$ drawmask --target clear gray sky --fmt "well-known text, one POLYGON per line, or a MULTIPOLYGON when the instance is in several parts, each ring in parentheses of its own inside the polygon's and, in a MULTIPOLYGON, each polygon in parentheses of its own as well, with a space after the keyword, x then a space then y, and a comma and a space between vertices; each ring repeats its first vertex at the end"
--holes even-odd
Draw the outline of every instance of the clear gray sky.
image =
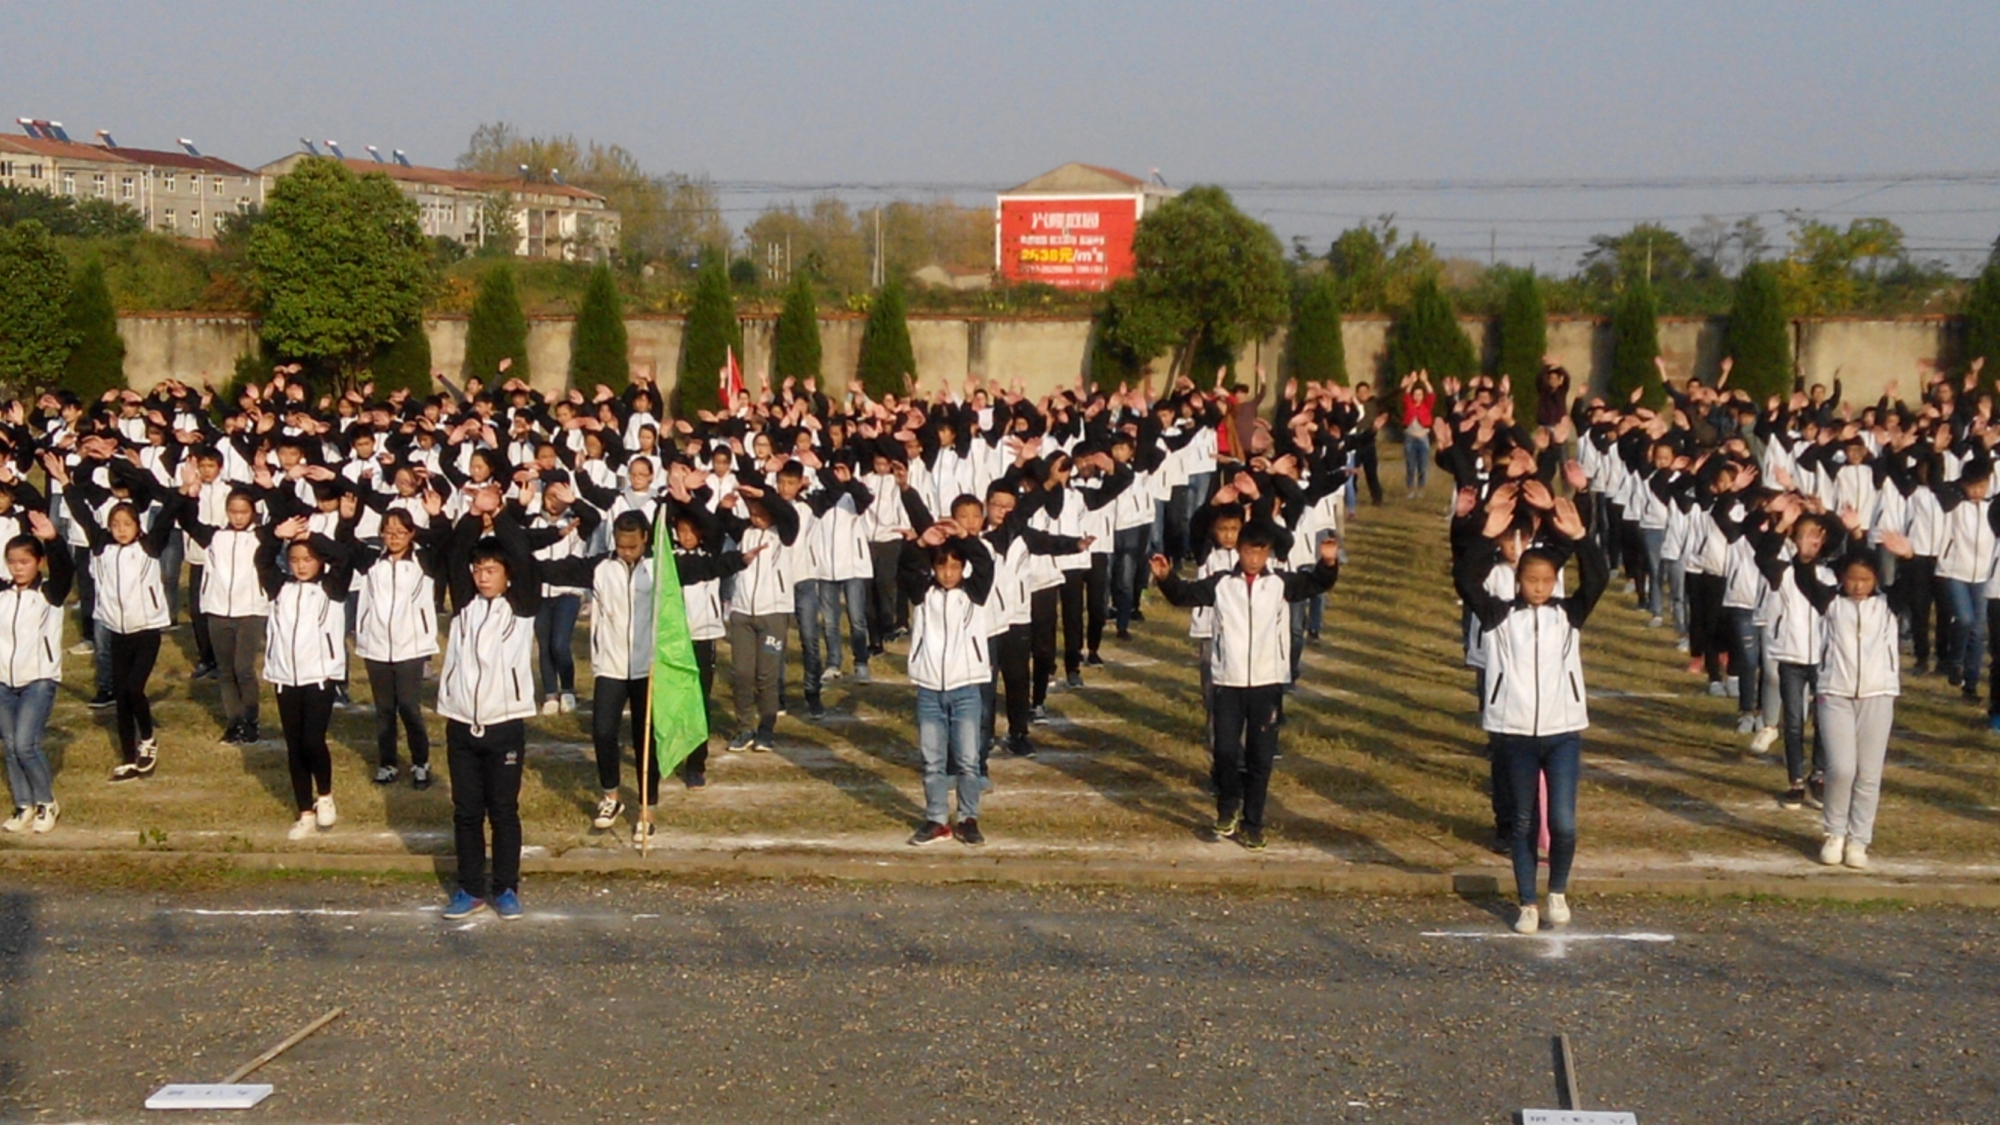
POLYGON ((1566 187, 1500 190, 1493 181, 1993 172, 2000 158, 2000 2, 1408 3, 950 3, 461 3, 358 0, 336 4, 203 2, 0 3, 9 49, 0 80, 0 112, 62 121, 74 137, 110 127, 121 143, 163 148, 188 135, 207 152, 253 166, 295 150, 299 136, 407 150, 416 162, 449 165, 477 123, 505 119, 530 132, 568 132, 626 145, 649 170, 707 174, 722 185, 738 227, 773 196, 752 185, 899 185, 898 194, 948 193, 966 204, 1070 159, 1238 188, 1243 206, 1318 248, 1358 218, 1388 211, 1452 252, 1568 267, 1588 235, 1654 217, 1682 230, 1704 215, 1758 212, 1780 233, 1786 208, 1813 208, 1832 221, 1883 213, 1903 223, 1918 250, 1965 265, 2000 233, 2000 183, 1771 185, 1640 190, 1566 187), (1446 181, 1448 190, 1419 190, 1406 181, 1446 181))

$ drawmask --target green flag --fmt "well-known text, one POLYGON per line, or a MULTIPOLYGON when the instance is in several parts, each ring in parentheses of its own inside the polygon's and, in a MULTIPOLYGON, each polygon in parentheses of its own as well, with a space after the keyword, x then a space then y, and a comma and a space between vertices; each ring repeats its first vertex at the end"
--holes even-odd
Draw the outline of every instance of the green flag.
POLYGON ((662 777, 672 774, 709 736, 707 713, 672 546, 672 532, 662 504, 654 535, 654 600, 653 611, 654 649, 650 671, 650 716, 657 765, 662 777))

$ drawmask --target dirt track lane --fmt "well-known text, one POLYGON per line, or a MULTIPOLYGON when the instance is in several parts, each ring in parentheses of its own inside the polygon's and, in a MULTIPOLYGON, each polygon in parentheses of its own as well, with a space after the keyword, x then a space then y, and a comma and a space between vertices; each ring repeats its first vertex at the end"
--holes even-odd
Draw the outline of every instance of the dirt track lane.
POLYGON ((1571 941, 1514 938, 1479 904, 1450 901, 937 888, 652 885, 544 880, 529 884, 527 921, 443 924, 428 886, 301 882, 216 893, 79 892, 39 887, 0 891, 0 1117, 10 1120, 141 1120, 143 1096, 164 1081, 213 1081, 335 1003, 350 1015, 264 1070, 277 1096, 229 1121, 459 1121, 896 1122, 1504 1122, 1516 1108, 1555 1105, 1548 1036, 1573 1036, 1586 1106, 1634 1110, 1642 1122, 1990 1122, 2000 1118, 2000 974, 1991 913, 1699 903, 1581 902, 1571 941))

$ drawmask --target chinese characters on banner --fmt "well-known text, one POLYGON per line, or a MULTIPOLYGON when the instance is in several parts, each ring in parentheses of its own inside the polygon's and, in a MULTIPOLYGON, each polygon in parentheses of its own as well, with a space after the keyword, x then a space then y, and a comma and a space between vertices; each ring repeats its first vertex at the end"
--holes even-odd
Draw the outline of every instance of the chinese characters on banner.
POLYGON ((1006 282, 1037 282, 1067 289, 1102 290, 1133 272, 1132 244, 1140 200, 1136 197, 1095 198, 1017 197, 1000 199, 999 271, 1006 282))

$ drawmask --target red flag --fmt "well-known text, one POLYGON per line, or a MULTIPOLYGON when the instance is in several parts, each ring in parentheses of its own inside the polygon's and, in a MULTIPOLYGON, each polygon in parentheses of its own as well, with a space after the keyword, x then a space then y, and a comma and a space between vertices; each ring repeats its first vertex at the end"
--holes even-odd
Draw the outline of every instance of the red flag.
POLYGON ((726 347, 726 364, 720 373, 720 378, 723 402, 725 409, 734 409, 737 399, 745 392, 740 365, 733 353, 733 344, 726 347))

